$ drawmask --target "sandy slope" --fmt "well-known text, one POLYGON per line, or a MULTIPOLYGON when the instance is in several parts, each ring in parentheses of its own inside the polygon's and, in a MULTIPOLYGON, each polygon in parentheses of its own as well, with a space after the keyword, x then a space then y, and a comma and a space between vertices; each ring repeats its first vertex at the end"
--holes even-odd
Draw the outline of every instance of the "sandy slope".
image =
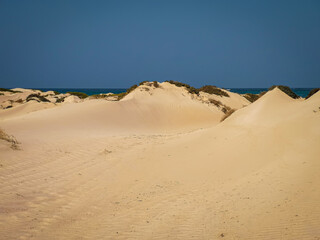
POLYGON ((156 89, 145 90, 146 87, 140 87, 120 101, 90 100, 75 104, 64 104, 58 107, 42 110, 47 103, 29 103, 10 109, 6 109, 0 112, 0 119, 3 121, 2 126, 6 128, 8 132, 12 132, 16 137, 21 138, 21 132, 27 132, 36 137, 38 133, 44 138, 50 131, 50 137, 55 136, 59 138, 70 134, 73 139, 74 134, 82 136, 85 134, 101 134, 106 135, 136 133, 151 133, 176 132, 197 129, 201 127, 208 127, 219 123, 224 113, 215 106, 208 106, 197 100, 192 98, 186 91, 171 84, 163 83, 162 88, 156 89), (42 111, 30 111, 31 106, 32 107, 42 111))
POLYGON ((306 100, 293 100, 278 89, 269 92, 256 102, 237 111, 219 125, 220 111, 182 95, 186 93, 174 89, 163 92, 159 89, 150 95, 145 91, 138 91, 117 103, 94 100, 76 104, 71 104, 1 120, 1 127, 21 141, 22 151, 14 151, 7 147, 1 148, 0 166, 0 234, 5 239, 246 239, 320 239, 320 177, 319 173, 320 167, 320 92, 306 100))

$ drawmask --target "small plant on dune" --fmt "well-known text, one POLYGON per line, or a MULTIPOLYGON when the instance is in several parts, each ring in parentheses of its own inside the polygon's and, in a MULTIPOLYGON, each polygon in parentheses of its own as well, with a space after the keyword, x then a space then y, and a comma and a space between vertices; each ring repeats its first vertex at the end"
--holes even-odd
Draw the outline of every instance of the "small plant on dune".
MULTIPOLYGON (((214 99, 209 99, 209 101, 212 105, 213 104, 225 114, 229 114, 231 115, 235 110, 230 108, 229 106, 225 105, 219 101, 214 99)), ((228 117, 227 115, 226 118, 228 117)))
POLYGON ((59 95, 60 93, 57 91, 53 91, 55 95, 59 95))
POLYGON ((225 114, 230 111, 232 110, 229 106, 223 105, 223 108, 220 110, 225 114))
MULTIPOLYGON (((122 99, 127 95, 138 87, 138 85, 134 85, 132 86, 125 92, 120 93, 111 95, 109 96, 117 97, 117 99, 118 101, 122 99)), ((143 82, 141 85, 144 84, 143 82)))
POLYGON ((143 81, 139 83, 139 86, 143 85, 149 81, 143 81))
POLYGON ((306 98, 307 100, 309 98, 320 90, 320 88, 316 88, 312 89, 309 93, 306 98))
POLYGON ((48 99, 43 96, 42 96, 39 94, 30 94, 26 99, 27 102, 31 100, 36 100, 42 102, 50 102, 48 99))
POLYGON ((61 97, 62 98, 58 98, 56 101, 56 103, 60 103, 64 102, 65 97, 61 97))
POLYGON ((160 86, 158 82, 157 81, 153 81, 153 85, 155 88, 159 88, 160 86))
POLYGON ((139 85, 139 86, 144 85, 151 87, 152 87, 152 86, 156 88, 160 87, 159 83, 156 81, 151 82, 149 81, 142 81, 144 82, 140 82, 139 85))
POLYGON ((209 101, 210 103, 216 105, 214 106, 221 107, 219 106, 223 105, 220 101, 213 99, 209 99, 209 101))
POLYGON ((129 89, 127 89, 126 93, 128 94, 134 90, 139 86, 136 85, 131 86, 129 89))
POLYGON ((223 117, 222 116, 221 123, 223 121, 232 115, 235 111, 235 109, 231 109, 227 110, 227 111, 223 117))
POLYGON ((270 91, 277 87, 286 94, 294 99, 296 99, 301 98, 291 90, 290 87, 281 85, 274 85, 272 86, 267 90, 270 91))
POLYGON ((19 99, 14 102, 18 103, 23 103, 23 100, 21 99, 19 99))
POLYGON ((2 95, 4 95, 4 93, 0 93, 0 97, 2 95))
POLYGON ((19 150, 20 148, 18 144, 20 143, 15 139, 15 137, 11 135, 9 135, 6 133, 1 129, 0 130, 0 139, 8 142, 11 144, 11 148, 15 150, 19 150))
POLYGON ((88 97, 88 95, 84 93, 80 92, 66 92, 68 93, 75 96, 79 97, 80 99, 84 99, 88 97))
POLYGON ((210 85, 206 85, 202 87, 197 90, 211 94, 216 94, 214 95, 229 97, 229 94, 221 89, 220 89, 215 86, 210 85))
POLYGON ((117 94, 118 98, 118 100, 120 100, 125 97, 128 93, 126 92, 122 93, 117 94))
POLYGON ((4 88, 0 88, 0 91, 6 92, 17 93, 23 93, 21 91, 17 91, 9 89, 4 88))
POLYGON ((30 90, 43 92, 45 91, 38 89, 31 89, 30 90))
POLYGON ((94 94, 96 95, 91 95, 90 98, 97 99, 103 99, 107 98, 110 94, 109 95, 107 94, 94 94))
POLYGON ((116 97, 117 102, 118 101, 125 97, 127 94, 126 92, 123 92, 121 93, 109 95, 112 97, 116 97))
POLYGON ((262 91, 262 92, 258 94, 259 98, 266 94, 268 92, 266 91, 262 91))
POLYGON ((179 87, 185 87, 189 93, 199 95, 199 93, 198 89, 195 88, 187 84, 176 81, 170 80, 171 81, 166 80, 168 81, 164 81, 179 87))
POLYGON ((244 97, 249 101, 252 103, 253 102, 254 102, 259 99, 260 96, 257 94, 247 93, 242 96, 244 97))

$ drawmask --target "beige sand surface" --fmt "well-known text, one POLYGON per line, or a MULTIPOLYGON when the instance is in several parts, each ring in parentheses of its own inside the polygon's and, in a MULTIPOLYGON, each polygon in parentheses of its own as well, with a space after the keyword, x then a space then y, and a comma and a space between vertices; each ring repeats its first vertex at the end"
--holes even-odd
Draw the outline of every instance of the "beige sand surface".
MULTIPOLYGON (((164 84, 164 89, 145 91, 138 89, 119 102, 95 100, 67 104, 47 109, 10 115, 8 109, 0 111, 0 127, 8 133, 14 135, 20 143, 22 150, 12 150, 6 142, 0 140, 0 239, 320 239, 320 91, 308 100, 293 100, 278 89, 269 92, 252 104, 237 111, 220 124, 222 112, 187 95, 185 91, 164 84)), ((233 101, 228 99, 229 105, 241 107, 248 104, 237 96, 233 101)))

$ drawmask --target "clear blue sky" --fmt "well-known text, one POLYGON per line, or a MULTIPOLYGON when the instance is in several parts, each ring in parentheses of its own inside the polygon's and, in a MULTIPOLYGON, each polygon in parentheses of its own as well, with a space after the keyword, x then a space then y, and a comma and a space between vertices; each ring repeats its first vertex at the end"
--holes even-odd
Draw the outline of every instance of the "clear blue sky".
POLYGON ((236 0, 206 1, 196 0, 192 1, 184 0, 178 1, 152 0, 146 1, 132 0, 102 1, 94 0, 88 1, 46 0, 32 1, 0 0, 0 87, 25 87, 44 88, 49 87, 82 88, 108 88, 127 87, 144 80, 153 80, 162 81, 171 79, 184 82, 197 87, 208 84, 224 87, 268 87, 274 84, 281 84, 293 87, 320 87, 320 1, 316 0, 285 1, 279 0, 236 0))

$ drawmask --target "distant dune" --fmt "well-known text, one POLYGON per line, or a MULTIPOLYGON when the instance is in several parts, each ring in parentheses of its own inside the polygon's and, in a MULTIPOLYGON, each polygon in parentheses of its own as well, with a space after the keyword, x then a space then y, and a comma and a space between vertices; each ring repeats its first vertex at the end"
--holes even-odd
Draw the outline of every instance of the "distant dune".
POLYGON ((320 90, 307 99, 294 99, 276 87, 259 97, 252 103, 244 96, 224 90, 211 89, 207 92, 191 92, 188 88, 167 82, 155 84, 147 82, 120 96, 111 94, 84 98, 70 94, 20 89, 0 92, 0 125, 1 131, 0 148, 0 236, 4 239, 320 239, 320 147, 320 90), (14 139, 20 148, 12 148, 9 139, 14 139), (219 96, 221 90, 228 94, 219 96), (231 111, 227 119, 221 121, 231 111))

